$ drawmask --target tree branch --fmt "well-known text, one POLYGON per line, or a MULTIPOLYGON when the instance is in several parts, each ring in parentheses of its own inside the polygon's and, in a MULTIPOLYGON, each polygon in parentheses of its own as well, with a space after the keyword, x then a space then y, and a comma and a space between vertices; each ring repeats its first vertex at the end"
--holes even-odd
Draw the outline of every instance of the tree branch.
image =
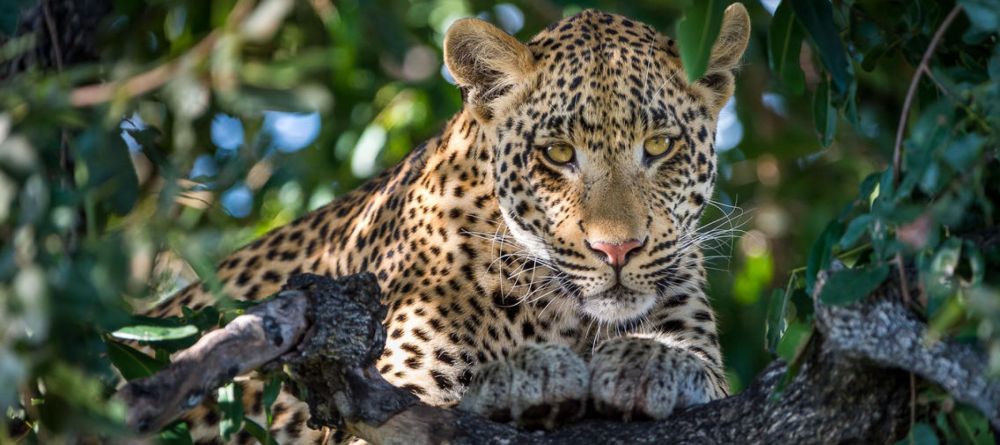
POLYGON ((929 64, 930 60, 948 28, 962 10, 961 4, 956 4, 942 22, 934 34, 917 67, 912 78, 904 101, 897 128, 893 151, 893 184, 898 186, 900 175, 903 136, 914 97, 921 77, 925 72, 929 72, 929 64))
POLYGON ((593 418, 546 433, 527 432, 468 413, 425 405, 408 392, 387 383, 373 366, 384 346, 386 308, 380 304, 378 286, 372 274, 360 274, 335 280, 312 275, 293 275, 280 297, 256 307, 224 328, 206 335, 159 375, 127 384, 119 394, 129 407, 129 425, 140 431, 152 431, 190 407, 226 379, 275 359, 286 365, 297 384, 305 388, 311 413, 310 426, 331 426, 374 443, 418 445, 445 442, 463 444, 508 442, 533 444, 705 442, 718 443, 886 443, 904 434, 909 424, 909 371, 940 385, 958 399, 982 410, 994 427, 1000 429, 1000 382, 986 378, 985 355, 969 346, 947 341, 925 346, 926 325, 903 306, 899 279, 889 280, 863 302, 845 306, 825 306, 816 299, 816 331, 803 352, 800 369, 787 383, 785 364, 777 362, 769 366, 748 389, 735 396, 682 410, 664 421, 623 423, 593 418))
POLYGON ((148 378, 130 382, 119 391, 118 396, 128 407, 126 423, 140 433, 157 431, 165 425, 199 404, 207 394, 238 375, 252 371, 275 359, 295 346, 308 327, 307 314, 310 306, 304 293, 296 291, 285 291, 267 303, 253 307, 221 329, 206 334, 192 347, 178 353, 169 367, 148 378))

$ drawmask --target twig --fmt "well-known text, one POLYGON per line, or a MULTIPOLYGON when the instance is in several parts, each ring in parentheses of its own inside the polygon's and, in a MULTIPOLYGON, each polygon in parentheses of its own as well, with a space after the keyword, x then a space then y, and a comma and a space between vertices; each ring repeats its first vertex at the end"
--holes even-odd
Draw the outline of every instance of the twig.
POLYGON ((924 72, 927 78, 931 80, 939 90, 953 102, 964 110, 976 123, 979 127, 981 131, 988 133, 992 133, 992 129, 989 125, 987 121, 968 104, 964 101, 957 97, 955 93, 938 79, 930 69, 926 69, 924 72))
MULTIPOLYGON (((177 71, 186 64, 196 64, 207 58, 210 54, 221 34, 219 30, 214 30, 207 35, 186 53, 180 57, 124 80, 88 85, 75 88, 70 92, 69 99, 70 104, 75 107, 85 107, 92 106, 107 102, 120 94, 127 97, 131 97, 144 94, 162 86, 172 79, 177 71)), ((240 0, 233 8, 227 20, 227 27, 242 22, 251 12, 251 0, 240 0)))
POLYGON ((52 44, 52 49, 56 66, 58 72, 62 72, 63 68, 62 53, 58 37, 55 30, 55 23, 48 6, 50 0, 42 0, 40 4, 48 34, 52 44))
POLYGON ((902 142, 909 114, 921 76, 928 71, 928 65, 933 54, 943 38, 944 34, 954 20, 962 10, 961 4, 956 4, 954 8, 950 11, 936 31, 928 47, 925 51, 919 63, 911 80, 904 102, 897 128, 896 136, 893 151, 893 184, 898 185, 900 174, 902 152, 902 142))
POLYGON ((84 86, 76 88, 70 92, 69 103, 75 107, 85 107, 97 105, 112 100, 117 93, 130 97, 141 95, 160 87, 170 80, 182 65, 182 61, 186 60, 190 63, 197 63, 207 57, 219 36, 217 31, 213 31, 197 44, 184 56, 124 80, 84 86))

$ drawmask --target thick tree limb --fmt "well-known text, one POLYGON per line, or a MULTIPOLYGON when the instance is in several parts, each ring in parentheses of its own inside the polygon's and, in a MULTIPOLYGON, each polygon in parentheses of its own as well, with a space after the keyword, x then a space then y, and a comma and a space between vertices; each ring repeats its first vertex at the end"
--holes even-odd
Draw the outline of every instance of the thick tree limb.
POLYGON ((897 282, 888 282, 862 303, 835 307, 816 304, 817 331, 801 356, 799 372, 785 385, 785 364, 771 364, 747 390, 733 397, 686 409, 663 421, 623 423, 593 418, 547 433, 524 431, 467 413, 424 405, 409 393, 386 382, 373 366, 384 346, 385 331, 381 323, 386 314, 374 277, 365 273, 335 280, 309 275, 293 276, 281 298, 261 305, 223 329, 205 336, 164 372, 126 386, 120 393, 130 407, 129 420, 134 427, 148 430, 169 421, 194 400, 236 372, 243 372, 275 358, 288 365, 296 384, 307 389, 305 399, 310 406, 312 426, 329 425, 374 443, 414 445, 447 442, 458 444, 503 443, 736 443, 886 443, 904 434, 909 425, 909 375, 911 371, 951 392, 956 398, 982 410, 995 428, 1000 426, 1000 382, 986 378, 984 355, 968 346, 949 342, 924 345, 925 325, 902 305, 897 282), (275 314, 285 314, 291 326, 282 326, 280 345, 269 335, 268 320, 284 323, 275 314), (289 340, 304 332, 302 338, 292 350, 289 340))
MULTIPOLYGON (((854 305, 846 307, 817 305, 817 327, 824 333, 826 350, 849 358, 864 359, 883 367, 905 369, 939 385, 959 401, 966 403, 980 410, 996 429, 1000 429, 1000 380, 989 376, 987 367, 988 359, 985 353, 967 345, 949 341, 927 342, 927 326, 901 305, 889 299, 882 298, 865 305, 854 305)), ((891 288, 887 292, 897 291, 891 288)))

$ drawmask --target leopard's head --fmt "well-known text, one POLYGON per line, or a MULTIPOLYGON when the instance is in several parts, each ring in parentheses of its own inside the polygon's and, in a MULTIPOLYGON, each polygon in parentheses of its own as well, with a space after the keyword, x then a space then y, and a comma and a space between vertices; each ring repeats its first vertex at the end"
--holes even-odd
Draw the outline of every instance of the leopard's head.
POLYGON ((734 72, 747 45, 751 25, 746 11, 738 2, 727 9, 704 76, 689 84, 674 42, 648 26, 620 16, 589 10, 555 23, 524 44, 491 25, 476 19, 461 20, 451 27, 444 42, 447 67, 463 91, 466 107, 486 134, 487 156, 503 218, 514 239, 536 260, 555 271, 553 275, 586 316, 609 323, 624 323, 641 319, 659 299, 695 290, 704 281, 696 227, 707 201, 712 197, 716 171, 715 135, 719 111, 734 91, 734 72))

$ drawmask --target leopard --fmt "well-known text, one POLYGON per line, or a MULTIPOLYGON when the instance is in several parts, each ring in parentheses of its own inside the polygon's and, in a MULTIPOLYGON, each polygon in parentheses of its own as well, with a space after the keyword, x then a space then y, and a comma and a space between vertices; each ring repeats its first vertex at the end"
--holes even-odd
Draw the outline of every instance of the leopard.
MULTIPOLYGON (((549 429, 580 419, 587 411, 622 420, 663 419, 680 409, 725 397, 729 393, 714 314, 709 301, 699 225, 717 179, 715 136, 720 111, 734 93, 736 73, 749 39, 750 23, 746 9, 738 2, 726 8, 702 76, 689 80, 677 43, 650 26, 619 15, 588 9, 555 22, 524 43, 484 20, 463 18, 450 25, 443 40, 444 64, 462 95, 462 106, 437 135, 412 149, 404 160, 327 205, 270 232, 221 260, 215 273, 225 295, 254 302, 277 292, 291 275, 307 273, 336 277, 367 271, 376 275, 388 313, 383 322, 388 338, 376 368, 385 379, 433 405, 461 409, 526 428, 549 429)), ((325 443, 338 437, 336 430, 308 428, 309 408, 285 387, 271 406, 272 421, 265 425, 262 380, 239 379, 247 418, 269 427, 273 438, 280 444, 325 443)), ((208 284, 196 282, 151 308, 146 315, 165 318, 212 305, 217 298, 208 284)), ((218 411, 209 400, 183 417, 197 444, 221 443, 218 411)), ((251 444, 252 437, 244 431, 230 441, 251 444)))

